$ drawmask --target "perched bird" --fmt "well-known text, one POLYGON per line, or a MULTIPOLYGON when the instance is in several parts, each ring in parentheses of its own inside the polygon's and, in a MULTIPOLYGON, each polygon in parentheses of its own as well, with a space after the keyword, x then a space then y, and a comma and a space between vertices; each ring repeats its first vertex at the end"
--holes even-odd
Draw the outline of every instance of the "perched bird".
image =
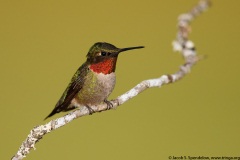
POLYGON ((116 79, 115 73, 116 65, 117 60, 119 53, 129 50, 135 49, 144 48, 143 46, 123 48, 118 48, 111 44, 104 42, 96 42, 90 49, 88 53, 86 62, 82 64, 73 76, 71 81, 53 110, 45 119, 50 117, 59 112, 72 110, 78 107, 82 106, 86 106, 88 109, 91 115, 94 111, 88 106, 99 104, 103 102, 107 103, 108 109, 110 109, 112 105, 107 99, 113 90, 115 85, 116 79))

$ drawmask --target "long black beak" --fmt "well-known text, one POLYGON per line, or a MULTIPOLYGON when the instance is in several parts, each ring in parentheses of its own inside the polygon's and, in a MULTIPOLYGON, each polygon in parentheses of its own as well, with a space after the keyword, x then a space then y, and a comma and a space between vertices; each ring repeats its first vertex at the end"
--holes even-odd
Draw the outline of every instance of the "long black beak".
POLYGON ((133 47, 121 48, 119 52, 119 53, 122 52, 129 50, 138 49, 144 48, 144 46, 136 46, 138 47, 133 47))

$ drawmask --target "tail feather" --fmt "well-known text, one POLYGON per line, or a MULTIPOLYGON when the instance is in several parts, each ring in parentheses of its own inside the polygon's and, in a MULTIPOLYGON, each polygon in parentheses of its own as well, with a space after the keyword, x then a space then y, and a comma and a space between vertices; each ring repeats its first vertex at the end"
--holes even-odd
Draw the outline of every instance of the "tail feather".
POLYGON ((43 120, 45 120, 50 117, 56 114, 56 113, 65 112, 76 109, 76 106, 68 106, 68 108, 63 108, 64 105, 60 105, 62 106, 59 106, 53 109, 53 111, 43 120))
POLYGON ((43 120, 45 120, 50 117, 57 113, 62 112, 58 109, 60 108, 54 108, 52 112, 43 120))

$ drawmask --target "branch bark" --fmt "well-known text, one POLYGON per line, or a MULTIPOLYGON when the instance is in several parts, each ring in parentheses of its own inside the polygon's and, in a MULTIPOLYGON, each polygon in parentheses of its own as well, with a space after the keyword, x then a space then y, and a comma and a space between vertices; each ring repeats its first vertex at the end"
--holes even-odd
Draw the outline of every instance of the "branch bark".
MULTIPOLYGON (((119 106, 126 102, 130 99, 149 88, 156 87, 160 87, 166 84, 172 83, 179 80, 184 77, 188 73, 189 73, 191 69, 202 57, 197 56, 194 43, 187 38, 191 30, 190 27, 190 23, 194 18, 207 9, 210 5, 210 0, 200 0, 198 4, 189 12, 184 14, 181 14, 178 19, 178 31, 176 39, 173 42, 173 47, 174 51, 177 51, 181 53, 185 61, 185 62, 176 73, 168 75, 162 75, 161 77, 154 79, 145 80, 138 84, 133 88, 127 92, 113 100, 111 102, 113 105, 113 109, 115 109, 119 106)), ((29 154, 32 148, 35 149, 35 144, 41 140, 46 134, 63 126, 77 118, 87 115, 89 115, 89 110, 85 107, 81 108, 71 112, 64 116, 51 121, 44 125, 37 126, 32 129, 27 137, 27 139, 23 142, 18 151, 12 158, 12 160, 20 160, 24 158, 28 154, 29 154)), ((106 111, 107 105, 105 103, 95 106, 90 107, 96 112, 106 111)))

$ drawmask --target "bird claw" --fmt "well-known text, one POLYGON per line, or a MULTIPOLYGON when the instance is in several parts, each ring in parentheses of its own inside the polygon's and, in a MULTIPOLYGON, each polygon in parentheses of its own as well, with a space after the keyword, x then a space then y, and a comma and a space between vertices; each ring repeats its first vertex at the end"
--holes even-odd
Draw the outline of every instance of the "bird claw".
POLYGON ((90 115, 91 115, 96 112, 92 109, 92 108, 87 105, 86 106, 87 110, 88 108, 89 114, 90 115))
POLYGON ((109 101, 105 99, 104 101, 107 105, 107 109, 105 110, 109 110, 113 108, 113 104, 109 101))

